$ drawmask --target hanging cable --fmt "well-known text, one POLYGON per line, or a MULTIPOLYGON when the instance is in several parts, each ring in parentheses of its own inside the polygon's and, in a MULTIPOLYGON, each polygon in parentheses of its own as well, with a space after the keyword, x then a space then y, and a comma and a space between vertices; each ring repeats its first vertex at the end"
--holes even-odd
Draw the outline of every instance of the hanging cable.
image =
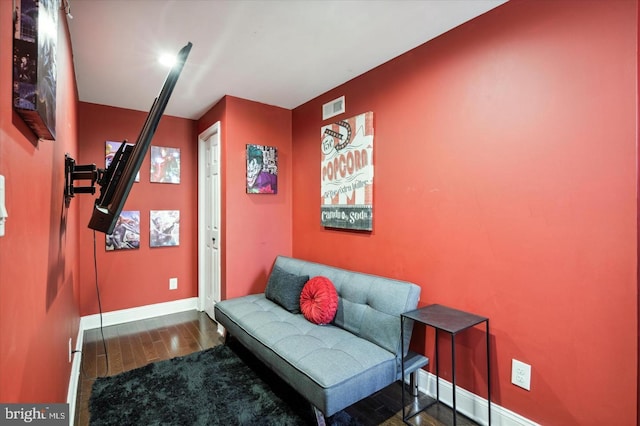
MULTIPOLYGON (((109 361, 107 348, 106 341, 104 336, 103 321, 103 316, 101 302, 98 280, 97 258, 96 237, 96 232, 94 229, 93 234, 93 245, 94 265, 95 281, 96 291, 99 309, 100 329, 105 356, 106 364, 106 372, 104 377, 108 376, 110 371, 109 366, 109 361)), ((96 373, 97 376, 97 370, 96 373)))

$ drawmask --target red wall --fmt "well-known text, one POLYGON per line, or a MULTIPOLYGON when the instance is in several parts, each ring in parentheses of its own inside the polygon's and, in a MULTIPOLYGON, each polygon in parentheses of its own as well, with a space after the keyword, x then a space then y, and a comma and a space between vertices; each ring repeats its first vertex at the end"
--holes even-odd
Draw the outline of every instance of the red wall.
MULTIPOLYGON (((150 183, 150 153, 147 154, 140 170, 140 182, 134 184, 123 210, 140 210, 140 249, 105 251, 105 234, 96 233, 98 278, 103 313, 111 311, 188 298, 197 296, 197 138, 195 121, 176 117, 165 116, 161 119, 151 145, 180 148, 181 164, 180 184, 150 183), (149 248, 150 210, 180 210, 180 237, 179 246, 149 248), (169 278, 178 277, 178 289, 169 291, 169 278)), ((79 106, 78 132, 80 143, 79 165, 94 163, 99 167, 105 167, 105 144, 107 140, 135 142, 147 113, 81 102, 79 106)), ((93 231, 87 227, 96 196, 80 194, 74 200, 80 207, 80 299, 81 315, 98 313, 93 263, 93 231)))
MULTIPOLYGON (((493 402, 542 424, 635 424, 637 406, 637 210, 636 199, 637 45, 638 17, 636 1, 562 1, 546 2, 514 0, 293 110, 293 256, 417 282, 422 288, 420 304, 440 303, 490 317, 491 328, 493 402), (374 111, 374 232, 358 233, 327 229, 320 227, 320 126, 368 111, 374 111), (530 393, 509 383, 512 357, 532 365, 530 393), (321 104, 345 94, 348 113, 322 122, 321 104)), ((484 342, 480 329, 458 339, 459 385, 486 397, 484 342)), ((450 377, 450 364, 443 362, 444 376, 450 377)), ((434 359, 431 343, 423 350, 434 359)))
MULTIPOLYGON (((141 249, 125 252, 104 252, 104 235, 98 234, 98 268, 103 310, 108 311, 197 296, 197 133, 221 120, 223 165, 223 298, 261 291, 276 254, 285 254, 417 282, 422 288, 421 304, 442 303, 491 317, 493 402, 543 424, 633 424, 637 418, 638 334, 636 161, 638 9, 636 1, 568 1, 542 2, 514 0, 292 111, 227 96, 197 122, 164 116, 152 144, 182 148, 182 184, 149 184, 149 158, 143 163, 141 183, 135 184, 126 208, 141 210, 141 249), (319 223, 319 137, 321 104, 344 94, 348 113, 331 121, 373 110, 375 123, 374 232, 360 233, 323 229, 319 223), (244 192, 246 143, 277 145, 280 158, 278 195, 248 195, 244 192), (180 209, 181 239, 179 248, 148 248, 150 209, 180 209), (511 358, 532 364, 531 392, 510 385, 511 358), (168 291, 168 278, 179 277, 179 290, 168 291)), ((7 178, 8 229, 0 241, 0 402, 64 402, 70 373, 67 357, 67 339, 76 337, 79 316, 98 312, 93 273, 92 232, 86 228, 94 197, 78 194, 67 211, 62 202, 64 152, 70 152, 81 163, 103 164, 104 140, 135 140, 145 113, 81 103, 79 109, 65 18, 61 17, 58 64, 57 141, 37 141, 12 110, 9 97, 0 100, 0 173, 7 178)), ((481 331, 458 337, 458 383, 480 395, 485 394, 481 331)), ((11 93, 11 33, 0 33, 0 83, 3 93, 11 93)), ((10 23, 11 2, 0 2, 0 23, 10 23)), ((429 338, 424 351, 433 358, 433 346, 429 338)), ((442 362, 443 375, 450 376, 450 365, 442 362)))
POLYGON ((233 97, 227 95, 198 121, 198 132, 202 132, 219 120, 221 124, 222 190, 222 250, 223 254, 222 297, 228 298, 264 291, 268 274, 277 255, 291 255, 292 237, 291 233, 292 179, 291 111, 272 106, 233 97), (247 144, 275 146, 278 150, 278 194, 246 194, 246 148, 247 144))
POLYGON ((38 141, 18 115, 13 112, 11 95, 12 91, 12 2, 0 0, 0 123, 0 172, 6 179, 6 205, 9 217, 6 223, 5 236, 0 238, 0 402, 66 402, 71 366, 68 360, 68 342, 71 337, 75 346, 79 323, 77 296, 78 292, 78 248, 77 203, 65 210, 63 202, 65 153, 77 155, 77 95, 70 43, 64 14, 60 15, 57 48, 57 70, 56 141, 38 141))

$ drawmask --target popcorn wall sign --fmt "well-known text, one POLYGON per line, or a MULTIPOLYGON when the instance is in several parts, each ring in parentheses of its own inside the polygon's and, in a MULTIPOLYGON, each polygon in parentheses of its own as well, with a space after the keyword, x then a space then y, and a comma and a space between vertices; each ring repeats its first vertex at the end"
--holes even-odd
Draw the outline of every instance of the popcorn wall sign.
POLYGON ((345 120, 339 121, 321 128, 321 224, 326 227, 369 231, 373 230, 373 179, 374 175, 373 158, 373 143, 374 139, 373 118, 373 112, 368 112, 345 120))

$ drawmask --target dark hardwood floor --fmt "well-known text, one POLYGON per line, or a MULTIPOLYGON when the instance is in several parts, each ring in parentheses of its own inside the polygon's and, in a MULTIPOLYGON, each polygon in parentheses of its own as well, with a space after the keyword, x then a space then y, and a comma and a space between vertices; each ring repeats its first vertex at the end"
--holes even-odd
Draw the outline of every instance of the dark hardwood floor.
MULTIPOLYGON (((85 330, 82 352, 81 375, 78 389, 75 418, 75 425, 81 426, 89 424, 88 403, 93 383, 97 377, 116 374, 143 366, 149 363, 184 355, 209 348, 222 343, 217 331, 217 324, 204 313, 193 311, 189 311, 103 328, 104 344, 100 329, 85 330), (106 345, 109 364, 107 368, 104 345, 106 345)), ((349 407, 346 411, 365 425, 403 425, 402 416, 401 385, 396 383, 349 407)), ((431 425, 436 426, 452 424, 452 414, 450 409, 442 404, 437 404, 410 420, 413 425, 431 425)), ((458 424, 462 426, 477 425, 458 413, 458 424)), ((421 401, 428 397, 421 395, 421 401)))

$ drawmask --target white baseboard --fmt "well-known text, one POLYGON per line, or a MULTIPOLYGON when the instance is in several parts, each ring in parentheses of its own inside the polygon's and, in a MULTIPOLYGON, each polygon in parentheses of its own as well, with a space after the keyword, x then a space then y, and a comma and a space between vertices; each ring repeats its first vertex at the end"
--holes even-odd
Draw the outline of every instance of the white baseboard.
MULTIPOLYGON (((114 325, 165 315, 198 309, 198 297, 184 299, 116 311, 106 312, 102 314, 102 326, 107 326, 114 325)), ((82 317, 80 320, 75 350, 79 352, 74 353, 72 359, 72 365, 68 389, 67 402, 69 405, 69 424, 73 425, 75 421, 75 414, 78 386, 80 377, 81 361, 81 352, 83 344, 84 330, 99 328, 101 324, 100 314, 95 314, 82 317)))
MULTIPOLYGON (((120 324, 169 314, 198 309, 198 297, 187 298, 174 301, 161 303, 126 309, 116 311, 106 312, 102 314, 102 326, 107 326, 120 324)), ((82 317, 80 327, 83 331, 100 327, 100 314, 94 314, 82 317)))
MULTIPOLYGON (((488 417, 487 400, 464 389, 456 386, 456 407, 458 412, 463 414, 477 423, 483 425, 488 425, 488 417)), ((539 426, 540 425, 522 416, 492 402, 491 405, 491 426, 539 426)), ((418 389, 432 398, 436 398, 436 376, 420 368, 418 376, 418 389)), ((451 407, 452 403, 453 388, 452 383, 440 378, 439 382, 440 394, 440 401, 451 407)))
POLYGON ((79 326, 75 349, 77 352, 73 353, 72 358, 72 364, 68 389, 67 402, 69 405, 69 425, 71 426, 75 424, 75 415, 77 395, 78 386, 80 378, 81 360, 81 348, 82 350, 84 332, 80 326, 79 326))

